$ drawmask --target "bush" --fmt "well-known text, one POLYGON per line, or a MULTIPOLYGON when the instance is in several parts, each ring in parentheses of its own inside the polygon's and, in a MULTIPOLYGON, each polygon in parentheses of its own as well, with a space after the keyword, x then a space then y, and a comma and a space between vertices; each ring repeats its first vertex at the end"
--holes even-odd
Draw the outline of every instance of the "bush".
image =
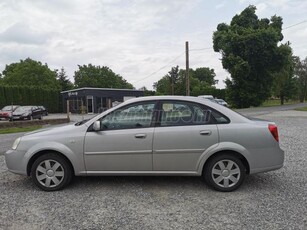
POLYGON ((58 112, 60 111, 60 107, 59 100, 60 102, 59 94, 60 96, 60 91, 56 89, 51 89, 35 87, 21 86, 23 87, 17 86, 0 86, 0 106, 1 108, 7 105, 42 105, 48 108, 48 111, 52 113, 58 112))

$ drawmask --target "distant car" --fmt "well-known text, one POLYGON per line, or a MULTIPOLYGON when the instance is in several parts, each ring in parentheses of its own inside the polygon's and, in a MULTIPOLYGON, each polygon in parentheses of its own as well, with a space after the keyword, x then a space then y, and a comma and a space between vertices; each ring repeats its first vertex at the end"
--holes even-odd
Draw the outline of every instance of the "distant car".
POLYGON ((42 110, 37 106, 20 106, 13 112, 11 117, 10 119, 11 121, 16 120, 29 120, 38 119, 42 119, 42 110))
POLYGON ((43 116, 48 116, 48 109, 46 107, 42 106, 37 106, 41 109, 42 113, 43 116))
POLYGON ((211 95, 200 95, 197 97, 201 98, 206 99, 213 99, 215 98, 211 95))
POLYGON ((212 102, 220 104, 215 100, 217 99, 213 99, 215 98, 211 95, 199 95, 198 98, 200 98, 208 100, 212 102))
POLYGON ((226 102, 222 99, 215 99, 215 100, 217 103, 222 105, 228 107, 228 103, 226 102))
POLYGON ((18 109, 19 105, 8 105, 10 106, 6 106, 0 110, 0 119, 5 118, 3 119, 9 120, 12 114, 12 111, 15 111, 17 107, 18 109))
MULTIPOLYGON (((5 160, 8 169, 15 173, 31 176, 34 183, 40 188, 47 191, 53 191, 61 189, 70 183, 73 176, 126 175, 202 176, 208 184, 217 190, 228 192, 237 189, 243 182, 246 174, 251 174, 270 171, 282 168, 284 161, 284 152, 280 149, 277 127, 275 123, 267 121, 247 118, 223 106, 209 101, 194 97, 164 96, 154 96, 131 99, 96 116, 91 119, 65 126, 44 129, 27 134, 17 139, 10 150, 5 153, 5 160)), ((279 181, 275 183, 283 183, 279 181)))

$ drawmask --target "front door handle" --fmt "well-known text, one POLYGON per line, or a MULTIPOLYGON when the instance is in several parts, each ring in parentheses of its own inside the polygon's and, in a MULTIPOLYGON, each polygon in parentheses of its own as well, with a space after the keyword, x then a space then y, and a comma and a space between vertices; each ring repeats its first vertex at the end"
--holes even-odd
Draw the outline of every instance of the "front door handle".
POLYGON ((146 138, 146 134, 137 134, 136 133, 135 138, 142 139, 146 138))
POLYGON ((200 135, 209 136, 210 136, 212 132, 207 130, 202 130, 204 131, 200 131, 200 135))

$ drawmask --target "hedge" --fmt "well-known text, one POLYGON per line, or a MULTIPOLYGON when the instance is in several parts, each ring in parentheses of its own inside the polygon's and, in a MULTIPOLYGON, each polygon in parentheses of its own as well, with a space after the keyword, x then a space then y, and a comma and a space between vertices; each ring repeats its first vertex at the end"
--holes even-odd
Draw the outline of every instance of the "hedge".
POLYGON ((0 109, 5 106, 10 105, 41 105, 46 107, 50 113, 60 112, 62 108, 60 108, 60 91, 55 89, 50 89, 34 87, 20 86, 4 86, 0 85, 0 109))

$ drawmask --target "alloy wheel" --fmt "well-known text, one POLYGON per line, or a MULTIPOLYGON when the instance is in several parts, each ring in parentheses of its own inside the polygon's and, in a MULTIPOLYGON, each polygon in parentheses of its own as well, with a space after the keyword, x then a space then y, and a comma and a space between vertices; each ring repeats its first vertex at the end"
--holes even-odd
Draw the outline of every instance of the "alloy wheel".
POLYGON ((219 161, 213 166, 211 174, 213 180, 215 184, 223 188, 229 188, 234 186, 239 182, 240 178, 241 175, 239 166, 233 161, 228 159, 224 159, 219 161))
POLYGON ((57 161, 52 159, 42 161, 37 167, 36 170, 36 178, 39 183, 45 187, 51 188, 57 186, 63 181, 65 173, 63 166, 57 161))

